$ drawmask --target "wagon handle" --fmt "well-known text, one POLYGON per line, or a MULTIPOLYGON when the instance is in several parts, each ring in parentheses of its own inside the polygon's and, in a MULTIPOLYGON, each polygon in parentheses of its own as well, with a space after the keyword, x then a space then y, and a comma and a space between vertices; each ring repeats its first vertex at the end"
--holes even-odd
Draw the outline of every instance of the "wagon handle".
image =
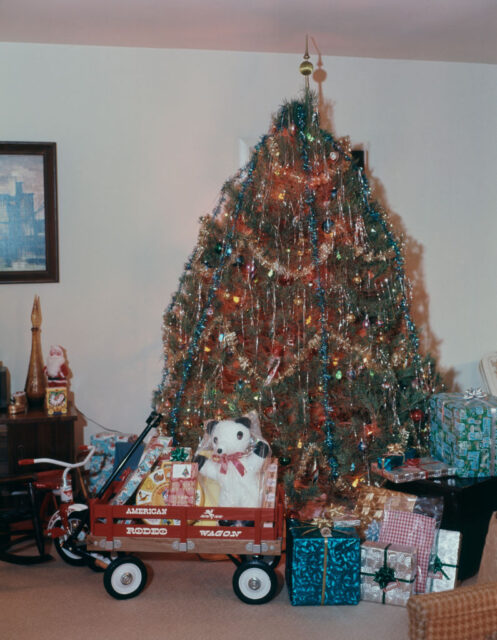
POLYGON ((144 439, 153 428, 158 426, 163 417, 159 412, 152 411, 146 421, 147 425, 123 459, 109 477, 97 494, 97 498, 101 499, 114 480, 119 476, 122 470, 144 439))

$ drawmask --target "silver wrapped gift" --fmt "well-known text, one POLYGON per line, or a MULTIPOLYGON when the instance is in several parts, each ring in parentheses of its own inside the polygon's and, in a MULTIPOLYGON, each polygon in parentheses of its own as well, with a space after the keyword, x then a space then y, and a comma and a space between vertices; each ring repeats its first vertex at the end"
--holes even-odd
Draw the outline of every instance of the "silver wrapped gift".
POLYGON ((427 583, 427 592, 440 592, 454 589, 456 584, 460 550, 461 544, 461 533, 457 531, 453 531, 440 529, 438 535, 435 550, 431 557, 427 583))
POLYGON ((414 592, 417 569, 417 552, 415 547, 370 541, 366 541, 361 546, 361 599, 400 606, 406 606, 408 599, 414 592))

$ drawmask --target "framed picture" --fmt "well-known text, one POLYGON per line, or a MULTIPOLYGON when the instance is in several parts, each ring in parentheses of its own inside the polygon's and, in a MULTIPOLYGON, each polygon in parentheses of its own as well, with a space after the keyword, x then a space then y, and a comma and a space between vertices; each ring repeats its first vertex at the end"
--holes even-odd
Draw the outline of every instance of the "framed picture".
POLYGON ((0 284, 11 283, 59 282, 56 160, 56 143, 4 142, 0 142, 0 284))

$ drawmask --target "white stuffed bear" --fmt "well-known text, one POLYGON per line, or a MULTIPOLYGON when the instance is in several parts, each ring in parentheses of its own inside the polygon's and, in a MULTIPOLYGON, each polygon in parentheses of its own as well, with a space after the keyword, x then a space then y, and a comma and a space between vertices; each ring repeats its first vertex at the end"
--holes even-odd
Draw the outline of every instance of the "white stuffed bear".
POLYGON ((234 420, 228 419, 219 421, 213 420, 206 424, 206 435, 209 441, 202 443, 207 445, 203 450, 211 449, 213 454, 208 457, 199 453, 195 458, 199 465, 199 474, 217 482, 220 488, 218 506, 231 507, 259 507, 261 503, 261 477, 264 464, 270 450, 268 445, 264 440, 256 438, 253 433, 253 425, 250 417, 244 416, 234 420))

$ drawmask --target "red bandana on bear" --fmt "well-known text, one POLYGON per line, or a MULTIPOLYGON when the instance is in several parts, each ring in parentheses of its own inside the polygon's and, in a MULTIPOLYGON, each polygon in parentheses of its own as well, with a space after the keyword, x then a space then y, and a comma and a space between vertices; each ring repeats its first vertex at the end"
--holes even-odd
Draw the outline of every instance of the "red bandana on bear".
POLYGON ((243 465, 240 461, 240 458, 244 456, 244 452, 236 452, 232 454, 212 454, 212 460, 217 463, 220 463, 220 474, 227 474, 228 464, 231 462, 237 470, 242 477, 245 473, 245 469, 243 465))

